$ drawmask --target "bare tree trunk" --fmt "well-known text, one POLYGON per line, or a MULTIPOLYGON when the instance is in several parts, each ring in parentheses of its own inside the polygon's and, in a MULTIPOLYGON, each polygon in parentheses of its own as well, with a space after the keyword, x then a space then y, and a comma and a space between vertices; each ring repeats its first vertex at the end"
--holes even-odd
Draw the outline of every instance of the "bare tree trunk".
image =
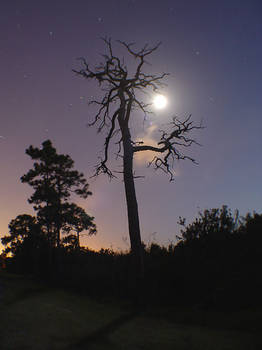
POLYGON ((49 203, 47 202, 48 213, 47 218, 46 225, 47 229, 47 233, 48 249, 48 255, 47 259, 48 259, 47 263, 48 265, 48 276, 49 278, 52 272, 52 265, 53 261, 52 256, 52 237, 50 225, 50 218, 49 203))
POLYGON ((80 249, 80 232, 82 231, 77 230, 77 250, 79 253, 80 249))
POLYGON ((62 254, 62 250, 60 234, 60 228, 58 228, 57 231, 57 241, 56 258, 56 276, 57 278, 61 278, 63 273, 63 269, 62 254))
POLYGON ((61 238, 61 192, 60 178, 58 176, 57 180, 58 200, 57 206, 56 229, 56 243, 57 247, 56 252, 56 274, 59 279, 61 277, 62 269, 62 265, 61 238))
POLYGON ((123 159, 124 181, 126 198, 128 217, 129 233, 131 246, 132 264, 132 281, 133 287, 136 295, 140 300, 143 293, 143 291, 141 290, 144 277, 144 267, 142 245, 140 231, 139 219, 138 210, 138 206, 136 196, 134 180, 133 171, 133 149, 131 141, 129 129, 125 130, 125 135, 123 135, 123 145, 124 155, 123 159))

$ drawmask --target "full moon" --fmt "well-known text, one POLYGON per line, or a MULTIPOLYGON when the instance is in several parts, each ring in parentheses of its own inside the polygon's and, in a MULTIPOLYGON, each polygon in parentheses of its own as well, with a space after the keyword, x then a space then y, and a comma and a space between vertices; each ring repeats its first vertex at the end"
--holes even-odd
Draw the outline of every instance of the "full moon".
POLYGON ((166 107, 167 103, 167 98, 163 95, 159 95, 161 94, 157 95, 156 95, 153 101, 154 105, 157 109, 162 109, 166 107))

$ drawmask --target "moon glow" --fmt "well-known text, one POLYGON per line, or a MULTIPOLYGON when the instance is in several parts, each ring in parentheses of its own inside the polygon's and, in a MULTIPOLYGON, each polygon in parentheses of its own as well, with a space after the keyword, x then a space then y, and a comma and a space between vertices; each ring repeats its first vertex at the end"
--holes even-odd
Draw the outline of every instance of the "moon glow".
POLYGON ((159 95, 156 95, 153 101, 155 108, 160 109, 162 109, 166 107, 167 103, 167 98, 163 95, 157 94, 159 95))

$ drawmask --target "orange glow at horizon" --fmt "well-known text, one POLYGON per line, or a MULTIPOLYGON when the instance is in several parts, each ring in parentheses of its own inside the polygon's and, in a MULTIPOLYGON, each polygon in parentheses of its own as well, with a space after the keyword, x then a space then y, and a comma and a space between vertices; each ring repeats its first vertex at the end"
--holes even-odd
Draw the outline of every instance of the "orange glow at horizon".
MULTIPOLYGON (((98 252, 101 248, 107 249, 120 250, 125 250, 129 248, 127 244, 123 241, 123 237, 127 236, 122 229, 119 233, 119 227, 125 226, 125 216, 123 215, 123 223, 118 225, 117 223, 116 217, 106 216, 105 214, 101 217, 101 211, 108 207, 110 200, 106 198, 107 195, 103 186, 98 180, 99 185, 94 184, 89 187, 94 194, 86 200, 77 198, 72 198, 72 201, 81 207, 85 209, 88 214, 95 217, 94 223, 95 221, 98 231, 96 235, 89 236, 84 232, 80 234, 80 242, 83 247, 87 247, 98 252)), ((5 205, 0 203, 1 220, 0 221, 0 255, 5 248, 1 242, 1 238, 9 234, 8 226, 11 220, 19 215, 24 214, 34 215, 36 214, 33 209, 32 206, 27 203, 27 199, 29 196, 29 191, 24 193, 22 197, 9 196, 9 198, 5 203, 5 205)), ((125 214, 125 207, 120 208, 123 210, 123 214, 125 214)), ((100 179, 103 181, 106 179, 100 179)))
MULTIPOLYGON (((123 250, 123 251, 127 250, 127 247, 117 247, 112 244, 112 243, 108 242, 104 239, 103 238, 103 233, 99 231, 98 231, 97 235, 89 236, 88 235, 84 233, 80 234, 80 246, 85 247, 95 251, 99 251, 100 249, 104 249, 123 250)), ((2 253, 5 248, 6 247, 2 245, 1 240, 2 237, 8 235, 8 230, 4 225, 0 225, 0 254, 2 253)))

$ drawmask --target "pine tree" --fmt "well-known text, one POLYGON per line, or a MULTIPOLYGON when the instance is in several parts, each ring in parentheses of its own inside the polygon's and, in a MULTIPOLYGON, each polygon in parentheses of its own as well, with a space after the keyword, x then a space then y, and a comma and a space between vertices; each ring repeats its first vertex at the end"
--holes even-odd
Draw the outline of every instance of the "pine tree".
POLYGON ((69 155, 58 154, 49 139, 42 143, 42 149, 31 146, 25 152, 35 161, 33 167, 26 174, 21 177, 21 181, 30 185, 35 191, 28 200, 29 203, 34 205, 38 220, 48 239, 50 248, 56 247, 58 252, 58 256, 60 256, 61 236, 61 232, 69 234, 77 227, 75 231, 78 235, 79 240, 79 231, 88 230, 90 234, 96 233, 96 227, 93 221, 94 218, 85 213, 84 209, 80 208, 75 204, 70 202, 70 198, 72 194, 78 195, 82 198, 86 198, 92 194, 88 189, 89 186, 83 174, 73 169, 74 162, 69 155), (86 218, 83 225, 82 218, 79 213, 86 218))

